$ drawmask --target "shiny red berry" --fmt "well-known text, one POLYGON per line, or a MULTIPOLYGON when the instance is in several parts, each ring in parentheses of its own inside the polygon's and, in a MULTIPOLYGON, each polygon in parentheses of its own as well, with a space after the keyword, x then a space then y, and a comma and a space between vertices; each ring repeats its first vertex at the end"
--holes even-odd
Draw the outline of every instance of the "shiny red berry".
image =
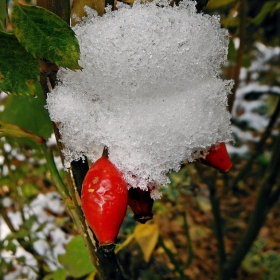
POLYGON ((101 245, 109 245, 114 243, 117 237, 118 233, 126 212, 127 207, 128 193, 127 186, 120 172, 106 156, 103 156, 93 164, 87 173, 83 183, 81 199, 83 211, 86 219, 89 225, 92 229, 98 240, 101 245))
POLYGON ((201 158, 200 161, 202 163, 215 168, 219 170, 222 173, 228 172, 231 168, 232 167, 232 163, 228 154, 225 143, 223 142, 219 144, 211 147, 208 152, 207 157, 206 155, 205 159, 201 158))

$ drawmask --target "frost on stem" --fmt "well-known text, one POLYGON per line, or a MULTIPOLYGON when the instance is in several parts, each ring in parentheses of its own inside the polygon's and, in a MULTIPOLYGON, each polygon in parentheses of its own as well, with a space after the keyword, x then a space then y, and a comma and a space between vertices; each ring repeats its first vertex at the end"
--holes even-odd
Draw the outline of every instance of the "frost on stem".
POLYGON ((99 157, 104 146, 109 147, 110 159, 124 175, 125 179, 130 186, 145 189, 150 185, 153 199, 160 197, 157 185, 166 185, 169 181, 166 175, 170 170, 179 170, 181 162, 192 162, 203 152, 207 151, 211 145, 232 140, 230 124, 230 116, 226 109, 227 96, 232 86, 232 81, 224 81, 219 78, 219 70, 227 56, 228 32, 220 27, 219 17, 195 13, 195 3, 184 0, 179 7, 159 7, 155 2, 143 4, 135 3, 132 8, 123 4, 118 10, 99 17, 94 12, 73 28, 80 43, 81 57, 79 63, 83 70, 75 71, 60 68, 59 79, 63 82, 48 95, 47 106, 52 120, 60 124, 59 128, 65 145, 66 169, 72 161, 85 155, 94 161, 99 157))

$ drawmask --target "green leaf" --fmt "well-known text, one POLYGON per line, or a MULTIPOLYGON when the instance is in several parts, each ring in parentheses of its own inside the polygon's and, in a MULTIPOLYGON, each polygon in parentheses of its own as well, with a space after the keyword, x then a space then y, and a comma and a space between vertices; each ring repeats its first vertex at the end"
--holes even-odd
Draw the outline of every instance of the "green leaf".
POLYGON ((31 228, 36 220, 36 216, 34 215, 31 216, 23 223, 21 227, 22 227, 23 231, 25 229, 30 232, 31 228))
POLYGON ((262 264, 265 269, 263 269, 262 278, 262 279, 269 280, 276 280, 280 279, 280 269, 279 264, 280 258, 280 254, 276 252, 272 251, 267 251, 262 254, 263 258, 263 262, 262 264))
POLYGON ((234 44, 233 40, 230 40, 228 48, 228 60, 232 62, 235 62, 236 60, 237 54, 234 44))
POLYGON ((63 280, 67 279, 67 275, 66 271, 62 268, 57 269, 55 272, 54 272, 45 276, 43 279, 44 280, 63 280))
POLYGON ((12 252, 14 255, 16 253, 17 247, 13 242, 12 240, 9 240, 7 245, 5 249, 12 252))
MULTIPOLYGON (((15 96, 9 95, 3 103, 4 107, 4 111, 0 112, 0 121, 6 122, 17 125, 26 130, 31 131, 47 140, 51 136, 52 130, 52 124, 49 117, 48 111, 44 108, 45 104, 45 99, 41 88, 39 82, 35 83, 36 94, 36 98, 32 96, 15 96)), ((26 143, 30 144, 31 141, 28 142, 24 141, 20 141, 20 143, 26 143)))
POLYGON ((76 236, 70 241, 66 247, 66 252, 64 255, 60 255, 58 256, 58 260, 63 266, 66 270, 70 276, 76 277, 78 278, 88 274, 94 271, 96 269, 93 265, 90 260, 90 257, 83 239, 82 236, 76 236))
POLYGON ((46 222, 41 224, 36 228, 35 232, 37 233, 40 232, 44 230, 46 226, 46 222))
POLYGON ((215 10, 233 3, 237 1, 235 0, 210 0, 207 5, 206 8, 209 9, 215 10))
POLYGON ((239 26, 239 18, 237 17, 233 17, 229 16, 231 17, 226 17, 221 19, 220 21, 222 26, 225 28, 235 28, 239 26))
POLYGON ((8 2, 7 0, 0 0, 0 31, 5 31, 6 28, 8 23, 8 10, 7 6, 8 2))
POLYGON ((39 192, 39 191, 36 185, 32 183, 24 183, 21 187, 21 193, 23 198, 28 199, 35 197, 39 192))
POLYGON ((26 50, 39 59, 46 59, 60 66, 74 70, 75 69, 81 69, 78 63, 80 53, 79 48, 78 41, 73 31, 66 22, 63 21, 60 17, 41 7, 15 4, 13 9, 12 16, 13 20, 12 25, 16 36, 26 50))
POLYGON ((248 68, 249 68, 252 62, 251 59, 250 55, 246 54, 243 55, 242 65, 243 67, 248 68))
POLYGON ((257 16, 252 20, 252 23, 257 26, 261 25, 266 18, 273 13, 273 11, 275 8, 277 4, 277 2, 275 1, 267 1, 263 6, 261 10, 257 16))
POLYGON ((263 262, 263 260, 262 251, 268 240, 259 238, 255 240, 250 250, 242 262, 242 267, 247 271, 251 273, 255 273, 260 271, 261 270, 261 266, 263 262))
POLYGON ((1 48, 0 57, 0 91, 13 94, 19 94, 26 95, 35 94, 35 82, 39 80, 39 73, 40 69, 39 62, 23 48, 14 35, 0 32, 0 50, 1 48))
POLYGON ((20 229, 19 231, 12 233, 11 233, 5 238, 8 240, 19 239, 24 238, 28 236, 29 236, 30 232, 26 230, 20 229))
POLYGON ((11 178, 8 176, 1 176, 0 179, 0 187, 1 187, 5 185, 9 185, 11 182, 11 178))
POLYGON ((16 258, 17 262, 23 265, 25 265, 26 259, 26 257, 25 256, 21 256, 16 258))

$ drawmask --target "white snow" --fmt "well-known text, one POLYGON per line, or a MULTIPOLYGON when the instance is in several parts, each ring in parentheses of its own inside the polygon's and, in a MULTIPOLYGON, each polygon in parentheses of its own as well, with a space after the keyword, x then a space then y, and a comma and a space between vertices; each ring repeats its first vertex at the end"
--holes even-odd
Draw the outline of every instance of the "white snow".
POLYGON ((244 156, 244 155, 249 153, 250 151, 248 147, 248 145, 244 144, 246 145, 239 146, 241 147, 236 147, 231 145, 227 145, 227 150, 230 155, 234 155, 233 154, 241 156, 245 157, 244 156))
POLYGON ((238 127, 233 125, 232 128, 233 134, 237 135, 239 140, 240 139, 241 139, 246 142, 249 141, 254 142, 258 142, 260 140, 259 137, 257 137, 253 135, 252 135, 251 131, 243 131, 239 128, 238 127))
MULTIPOLYGON (((51 270, 56 270, 60 265, 57 260, 57 255, 65 253, 65 245, 70 241, 71 237, 63 232, 60 228, 55 225, 55 217, 46 213, 46 209, 52 210, 51 211, 56 214, 64 213, 65 208, 58 193, 52 192, 45 194, 40 194, 33 200, 29 206, 24 208, 24 213, 26 220, 32 215, 36 215, 36 221, 34 221, 30 234, 35 238, 39 238, 34 243, 34 247, 38 254, 45 257, 44 258, 51 270), (36 231, 40 225, 44 225, 42 231, 36 231), (47 236, 51 236, 51 240, 47 240, 47 236)), ((1 251, 0 257, 6 259, 12 259, 15 257, 25 256, 25 266, 18 266, 16 262, 14 263, 16 270, 13 272, 5 275, 5 280, 18 279, 18 275, 24 272, 28 275, 28 279, 35 279, 36 275, 30 267, 36 268, 37 263, 33 256, 22 248, 15 240, 14 242, 18 248, 13 256, 12 252, 4 250, 1 251)), ((22 223, 21 215, 19 211, 9 211, 8 216, 17 230, 22 223)), ((9 229, 1 216, 0 217, 0 240, 4 240, 11 231, 9 229)), ((11 203, 11 199, 5 199, 3 202, 6 208, 11 203)))
POLYGON ((263 107, 269 95, 274 95, 279 96, 280 92, 280 88, 263 79, 264 73, 270 72, 274 73, 277 69, 280 51, 280 47, 272 47, 266 46, 259 42, 255 43, 255 49, 253 53, 254 57, 251 65, 248 69, 242 67, 240 75, 240 83, 237 91, 232 114, 232 120, 233 122, 232 129, 237 140, 242 142, 241 147, 232 147, 231 145, 227 145, 229 154, 238 154, 244 156, 249 153, 248 142, 256 142, 260 140, 255 134, 256 131, 261 132, 265 129, 269 121, 269 115, 266 113, 260 113, 258 109, 263 107), (242 131, 237 125, 241 122, 246 123, 247 131, 242 131), (247 100, 246 96, 250 95, 251 98, 247 100), (249 74, 251 79, 247 79, 249 74))
POLYGON ((135 3, 132 8, 124 5, 118 10, 99 17, 94 12, 82 22, 73 28, 79 41, 81 52, 80 64, 84 70, 72 71, 68 69, 60 69, 58 76, 61 82, 48 96, 47 105, 52 120, 58 123, 65 149, 64 154, 66 158, 65 167, 69 168, 71 160, 76 160, 85 155, 93 161, 101 156, 104 145, 108 146, 110 159, 124 175, 125 180, 131 187, 153 188, 152 197, 157 199, 160 195, 157 189, 157 185, 166 185, 169 181, 166 175, 170 170, 178 170, 181 163, 195 160, 199 154, 197 151, 205 151, 214 144, 231 141, 230 115, 227 111, 227 97, 233 82, 221 80, 218 75, 219 69, 227 57, 228 39, 228 32, 220 27, 219 17, 195 13, 195 2, 184 0, 179 7, 171 7, 167 5, 163 8, 156 6, 155 2, 144 4, 135 3))

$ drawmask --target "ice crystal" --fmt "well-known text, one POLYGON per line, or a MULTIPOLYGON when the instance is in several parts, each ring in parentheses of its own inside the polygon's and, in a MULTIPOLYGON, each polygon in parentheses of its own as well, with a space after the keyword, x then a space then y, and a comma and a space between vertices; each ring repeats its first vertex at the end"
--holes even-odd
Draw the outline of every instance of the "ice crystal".
POLYGON ((47 106, 52 120, 58 123, 65 147, 66 169, 72 160, 76 160, 85 155, 93 161, 99 158, 105 144, 109 149, 110 159, 124 175, 129 186, 153 189, 152 194, 153 198, 159 198, 158 185, 167 185, 169 181, 166 175, 170 170, 178 171, 182 162, 193 162, 198 156, 200 151, 204 152, 213 145, 223 141, 228 142, 232 139, 230 125, 230 116, 226 109, 227 97, 232 85, 230 81, 223 81, 218 74, 220 68, 227 56, 228 32, 220 27, 219 17, 196 13, 194 1, 183 1, 181 5, 173 7, 157 5, 153 2, 144 4, 136 3, 131 7, 122 5, 118 10, 98 17, 95 12, 73 28, 79 41, 81 52, 80 65, 83 69, 79 72, 61 68, 58 76, 61 83, 48 95, 47 106))

